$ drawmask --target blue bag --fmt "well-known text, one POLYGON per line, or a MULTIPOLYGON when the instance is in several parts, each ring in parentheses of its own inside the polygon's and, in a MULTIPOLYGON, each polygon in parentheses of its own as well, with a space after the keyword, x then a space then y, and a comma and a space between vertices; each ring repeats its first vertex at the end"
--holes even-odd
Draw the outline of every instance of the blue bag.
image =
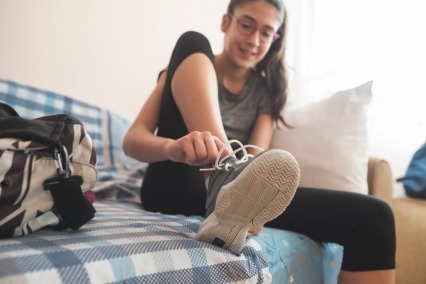
POLYGON ((415 153, 409 165, 404 177, 397 179, 398 182, 402 182, 406 193, 408 196, 413 197, 426 198, 426 143, 418 149, 415 153))

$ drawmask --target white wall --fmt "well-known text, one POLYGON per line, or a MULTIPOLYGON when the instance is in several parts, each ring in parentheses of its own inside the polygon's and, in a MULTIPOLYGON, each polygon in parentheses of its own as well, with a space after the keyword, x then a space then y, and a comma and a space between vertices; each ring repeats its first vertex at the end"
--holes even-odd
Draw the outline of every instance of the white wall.
POLYGON ((222 37, 220 30, 220 16, 226 12, 228 0, 164 0, 160 1, 138 0, 75 0, 71 1, 61 0, 0 0, 0 78, 14 80, 21 83, 65 94, 110 108, 127 117, 133 119, 142 104, 153 88, 159 70, 168 64, 168 60, 177 37, 183 32, 190 29, 204 32, 211 40, 214 51, 221 47, 222 37))

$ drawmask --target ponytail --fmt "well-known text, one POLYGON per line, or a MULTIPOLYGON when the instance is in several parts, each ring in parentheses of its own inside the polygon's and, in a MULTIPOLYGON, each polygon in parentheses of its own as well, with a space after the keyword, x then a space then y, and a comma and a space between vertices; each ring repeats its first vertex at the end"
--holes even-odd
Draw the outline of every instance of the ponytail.
POLYGON ((281 114, 287 99, 288 91, 287 73, 284 65, 285 49, 285 32, 287 17, 286 16, 281 27, 277 31, 280 36, 280 38, 272 44, 266 56, 257 64, 256 69, 261 75, 265 76, 270 93, 272 97, 272 115, 274 120, 278 122, 279 121, 285 123, 282 114, 281 114))

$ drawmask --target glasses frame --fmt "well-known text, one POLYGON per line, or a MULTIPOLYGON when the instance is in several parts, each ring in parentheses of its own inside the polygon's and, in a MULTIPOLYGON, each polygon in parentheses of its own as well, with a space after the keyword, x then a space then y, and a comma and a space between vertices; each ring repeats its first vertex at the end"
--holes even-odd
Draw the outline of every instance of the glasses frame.
MULTIPOLYGON (((260 34, 263 32, 263 26, 261 26, 254 20, 248 18, 246 19, 254 22, 255 27, 251 33, 247 33, 247 32, 241 30, 240 24, 241 24, 242 17, 236 17, 235 15, 228 13, 228 14, 231 19, 235 19, 237 23, 237 30, 244 35, 250 36, 251 35, 258 31, 260 32, 260 34)), ((277 31, 274 31, 274 33, 271 41, 266 41, 260 36, 260 41, 264 43, 272 44, 273 43, 281 37, 277 31)))

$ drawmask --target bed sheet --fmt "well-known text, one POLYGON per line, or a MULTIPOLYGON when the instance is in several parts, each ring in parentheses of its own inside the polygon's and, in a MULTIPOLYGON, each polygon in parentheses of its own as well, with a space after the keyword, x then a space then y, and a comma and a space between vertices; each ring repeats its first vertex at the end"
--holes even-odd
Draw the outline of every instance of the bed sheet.
POLYGON ((271 283, 266 256, 256 242, 249 241, 241 255, 237 256, 215 246, 193 240, 202 218, 146 212, 136 203, 103 201, 94 203, 97 210, 95 218, 77 231, 56 231, 52 229, 44 229, 23 237, 0 240, 0 283, 148 283, 271 283))
POLYGON ((266 228, 257 236, 249 239, 240 256, 234 255, 223 249, 193 240, 203 218, 195 216, 191 217, 146 212, 136 202, 98 201, 94 203, 97 210, 95 218, 77 231, 57 231, 47 228, 24 237, 0 240, 0 283, 194 283, 301 283, 305 284, 336 283, 342 255, 342 248, 334 244, 320 244, 302 235, 288 231, 266 228))
POLYGON ((336 284, 340 270, 343 253, 343 247, 333 243, 319 243, 303 235, 288 231, 265 227, 260 234, 252 238, 262 249, 267 258, 269 271, 272 276, 272 283, 277 284, 287 283, 292 284, 323 284, 336 284))

